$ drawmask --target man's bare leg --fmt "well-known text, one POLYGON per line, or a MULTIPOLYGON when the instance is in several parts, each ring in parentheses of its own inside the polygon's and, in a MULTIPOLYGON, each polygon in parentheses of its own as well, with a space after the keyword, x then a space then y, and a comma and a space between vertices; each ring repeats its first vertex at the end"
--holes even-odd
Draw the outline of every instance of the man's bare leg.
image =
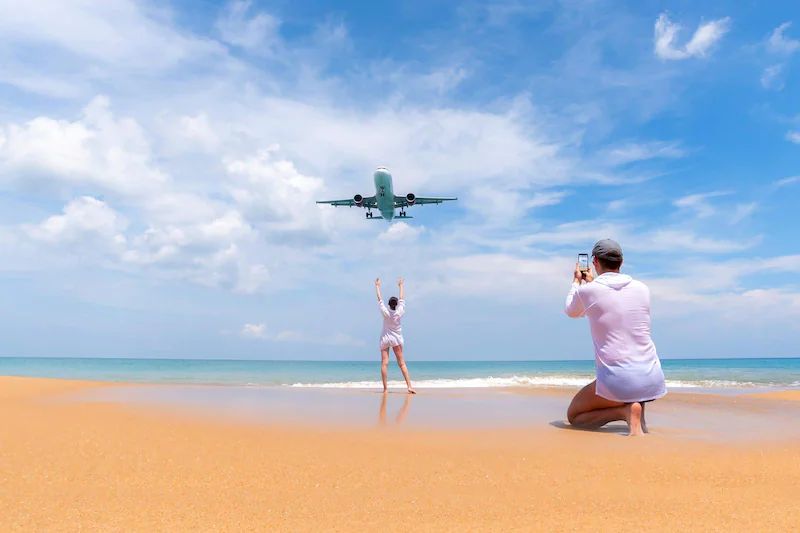
POLYGON ((597 429, 610 422, 614 421, 623 420, 627 422, 629 427, 629 434, 633 436, 642 434, 642 406, 638 403, 628 404, 612 401, 601 397, 596 394, 596 382, 593 381, 578 392, 572 401, 568 409, 567 416, 571 425, 586 429, 597 429))
POLYGON ((404 360, 403 353, 403 349, 402 344, 398 346, 394 346, 393 349, 398 365, 401 371, 407 385, 408 393, 411 394, 416 394, 416 392, 412 387, 408 371, 404 360))
POLYGON ((388 372, 389 356, 389 352, 388 348, 381 350, 381 375, 383 387, 383 391, 385 394, 388 390, 387 382, 388 372))
POLYGON ((645 417, 645 411, 646 403, 644 402, 640 402, 641 408, 641 428, 643 433, 645 434, 649 433, 646 422, 645 417))

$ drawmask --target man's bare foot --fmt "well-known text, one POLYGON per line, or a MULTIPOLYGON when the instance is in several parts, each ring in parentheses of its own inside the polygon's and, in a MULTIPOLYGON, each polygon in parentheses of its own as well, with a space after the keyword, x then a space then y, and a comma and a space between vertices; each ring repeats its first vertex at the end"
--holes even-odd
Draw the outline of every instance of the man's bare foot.
POLYGON ((636 402, 629 405, 629 411, 627 420, 629 427, 629 436, 639 436, 643 435, 642 424, 642 407, 640 403, 636 402))
POLYGON ((415 389, 414 389, 410 387, 408 389, 408 393, 411 394, 416 394, 416 393, 415 389))
POLYGON ((388 389, 386 388, 383 389, 383 394, 388 394, 388 389))

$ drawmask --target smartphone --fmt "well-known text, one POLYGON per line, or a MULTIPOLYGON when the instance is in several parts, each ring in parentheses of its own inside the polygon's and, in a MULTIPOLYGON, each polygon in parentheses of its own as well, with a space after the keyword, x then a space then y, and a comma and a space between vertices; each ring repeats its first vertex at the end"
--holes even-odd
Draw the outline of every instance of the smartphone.
POLYGON ((588 254, 583 253, 579 253, 581 254, 578 254, 578 259, 579 269, 583 272, 588 271, 589 269, 589 259, 588 254))

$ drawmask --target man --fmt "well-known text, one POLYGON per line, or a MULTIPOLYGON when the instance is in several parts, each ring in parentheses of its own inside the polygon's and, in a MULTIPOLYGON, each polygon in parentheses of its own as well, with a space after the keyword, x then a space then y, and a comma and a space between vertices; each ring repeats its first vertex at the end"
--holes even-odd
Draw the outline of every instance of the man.
POLYGON ((591 271, 582 271, 576 263, 574 279, 566 300, 565 313, 572 318, 588 316, 595 351, 596 380, 583 388, 572 400, 567 413, 569 423, 579 428, 596 429, 612 421, 623 420, 628 423, 630 436, 648 432, 644 418, 644 403, 664 396, 666 392, 663 372, 650 332, 650 293, 646 285, 620 272, 623 256, 621 246, 610 238, 597 242, 592 250, 593 262, 597 277, 593 277, 591 271))

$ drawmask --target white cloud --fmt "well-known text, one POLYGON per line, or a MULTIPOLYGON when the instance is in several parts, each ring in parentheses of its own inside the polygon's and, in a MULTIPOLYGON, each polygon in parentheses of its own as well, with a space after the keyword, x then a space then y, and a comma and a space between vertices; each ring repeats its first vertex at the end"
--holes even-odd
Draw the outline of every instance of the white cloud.
POLYGON ((738 204, 735 208, 733 213, 731 217, 731 223, 736 224, 751 216, 754 212, 758 209, 759 205, 757 202, 749 202, 751 203, 738 204))
POLYGON ((676 229, 662 229, 645 234, 640 237, 632 237, 628 241, 638 249, 662 252, 673 252, 679 250, 707 254, 721 254, 741 251, 751 248, 759 242, 759 238, 728 240, 716 239, 697 235, 691 231, 676 229))
POLYGON ((780 188, 798 183, 800 183, 800 176, 791 176, 789 177, 783 178, 773 182, 773 188, 780 188))
POLYGON ((393 222, 385 231, 378 235, 378 240, 389 243, 409 243, 414 241, 425 231, 424 226, 412 226, 403 221, 393 222))
POLYGON ((691 316, 698 313, 711 313, 714 319, 729 325, 740 325, 751 328, 756 324, 794 324, 800 317, 800 293, 790 288, 766 287, 745 288, 742 281, 746 278, 758 279, 764 273, 790 273, 795 272, 800 256, 792 255, 762 259, 756 258, 686 264, 682 272, 674 272, 672 277, 654 277, 647 281, 659 314, 675 316, 691 316))
POLYGON ((685 151, 675 142, 663 142, 655 141, 644 143, 629 143, 611 148, 604 152, 604 158, 609 165, 616 166, 623 165, 635 162, 661 158, 671 159, 685 157, 685 151))
POLYGON ((795 144, 800 144, 800 131, 790 131, 786 133, 786 139, 791 142, 795 144))
POLYGON ((73 200, 64 207, 62 214, 49 217, 38 225, 25 227, 29 236, 38 240, 59 245, 71 245, 89 243, 93 243, 99 240, 115 247, 124 247, 126 242, 123 232, 128 224, 126 220, 101 200, 89 196, 85 196, 73 200))
POLYGON ((720 40, 729 29, 731 18, 727 17, 700 24, 689 41, 684 46, 679 46, 676 41, 682 26, 670 21, 667 13, 662 13, 656 21, 654 28, 654 51, 659 58, 667 60, 680 60, 695 57, 705 57, 716 43, 720 40))
POLYGON ((423 294, 435 292, 451 295, 488 297, 494 300, 518 302, 523 301, 531 297, 542 298, 544 294, 554 295, 562 293, 569 284, 571 271, 574 267, 574 260, 562 256, 537 259, 508 254, 475 254, 452 257, 430 263, 430 278, 421 284, 420 290, 423 294))
POLYGON ((162 190, 168 177, 153 165, 150 146, 143 130, 135 120, 128 118, 117 119, 111 112, 109 101, 105 96, 97 96, 85 107, 80 119, 72 122, 44 117, 37 117, 22 125, 12 124, 0 128, 0 170, 6 179, 27 179, 73 185, 91 185, 108 191, 131 196, 147 195, 162 190))
POLYGON ((107 0, 100 3, 82 0, 43 0, 31 3, 0 0, 0 31, 6 40, 14 40, 25 45, 55 47, 61 59, 65 59, 64 52, 120 70, 133 69, 160 69, 172 66, 191 57, 217 53, 220 48, 209 40, 196 38, 175 30, 167 12, 149 8, 144 4, 127 0, 107 0))
POLYGON ((262 339, 266 337, 266 325, 263 323, 247 323, 242 326, 240 333, 241 337, 250 338, 262 339))
POLYGON ((693 211, 698 218, 704 218, 712 216, 716 213, 716 209, 708 200, 712 198, 729 195, 729 192, 717 191, 712 192, 687 195, 674 201, 673 204, 677 207, 693 211))
POLYGON ((228 4, 216 23, 216 27, 223 41, 230 44, 261 54, 270 54, 280 41, 279 31, 281 23, 279 19, 269 13, 259 12, 249 15, 253 3, 249 0, 234 0, 228 4))
POLYGON ((310 238, 316 240, 324 237, 329 229, 326 222, 334 213, 329 210, 322 209, 314 203, 320 197, 324 184, 322 179, 300 173, 292 161, 278 156, 278 147, 276 146, 249 157, 238 159, 230 159, 225 162, 225 168, 231 179, 229 193, 238 206, 254 224, 275 238, 290 236, 310 238))
POLYGON ((774 29, 769 38, 767 44, 768 50, 774 53, 790 55, 800 50, 800 40, 790 38, 785 35, 786 30, 791 26, 791 22, 785 22, 774 29))
POLYGON ((765 68, 760 79, 761 86, 767 89, 771 89, 782 90, 784 86, 783 75, 784 64, 775 64, 765 68))
POLYGON ((275 333, 270 333, 265 323, 245 323, 242 327, 239 333, 242 338, 264 340, 274 342, 313 344, 335 346, 363 346, 365 343, 360 339, 355 338, 341 332, 332 334, 328 332, 324 334, 314 335, 291 329, 282 330, 275 333))
POLYGON ((785 83, 784 79, 785 77, 786 66, 791 56, 800 49, 800 40, 794 39, 787 37, 785 33, 791 25, 791 22, 786 22, 776 27, 767 40, 766 49, 773 56, 782 56, 782 62, 771 65, 765 68, 761 77, 761 85, 766 89, 783 90, 785 83))

